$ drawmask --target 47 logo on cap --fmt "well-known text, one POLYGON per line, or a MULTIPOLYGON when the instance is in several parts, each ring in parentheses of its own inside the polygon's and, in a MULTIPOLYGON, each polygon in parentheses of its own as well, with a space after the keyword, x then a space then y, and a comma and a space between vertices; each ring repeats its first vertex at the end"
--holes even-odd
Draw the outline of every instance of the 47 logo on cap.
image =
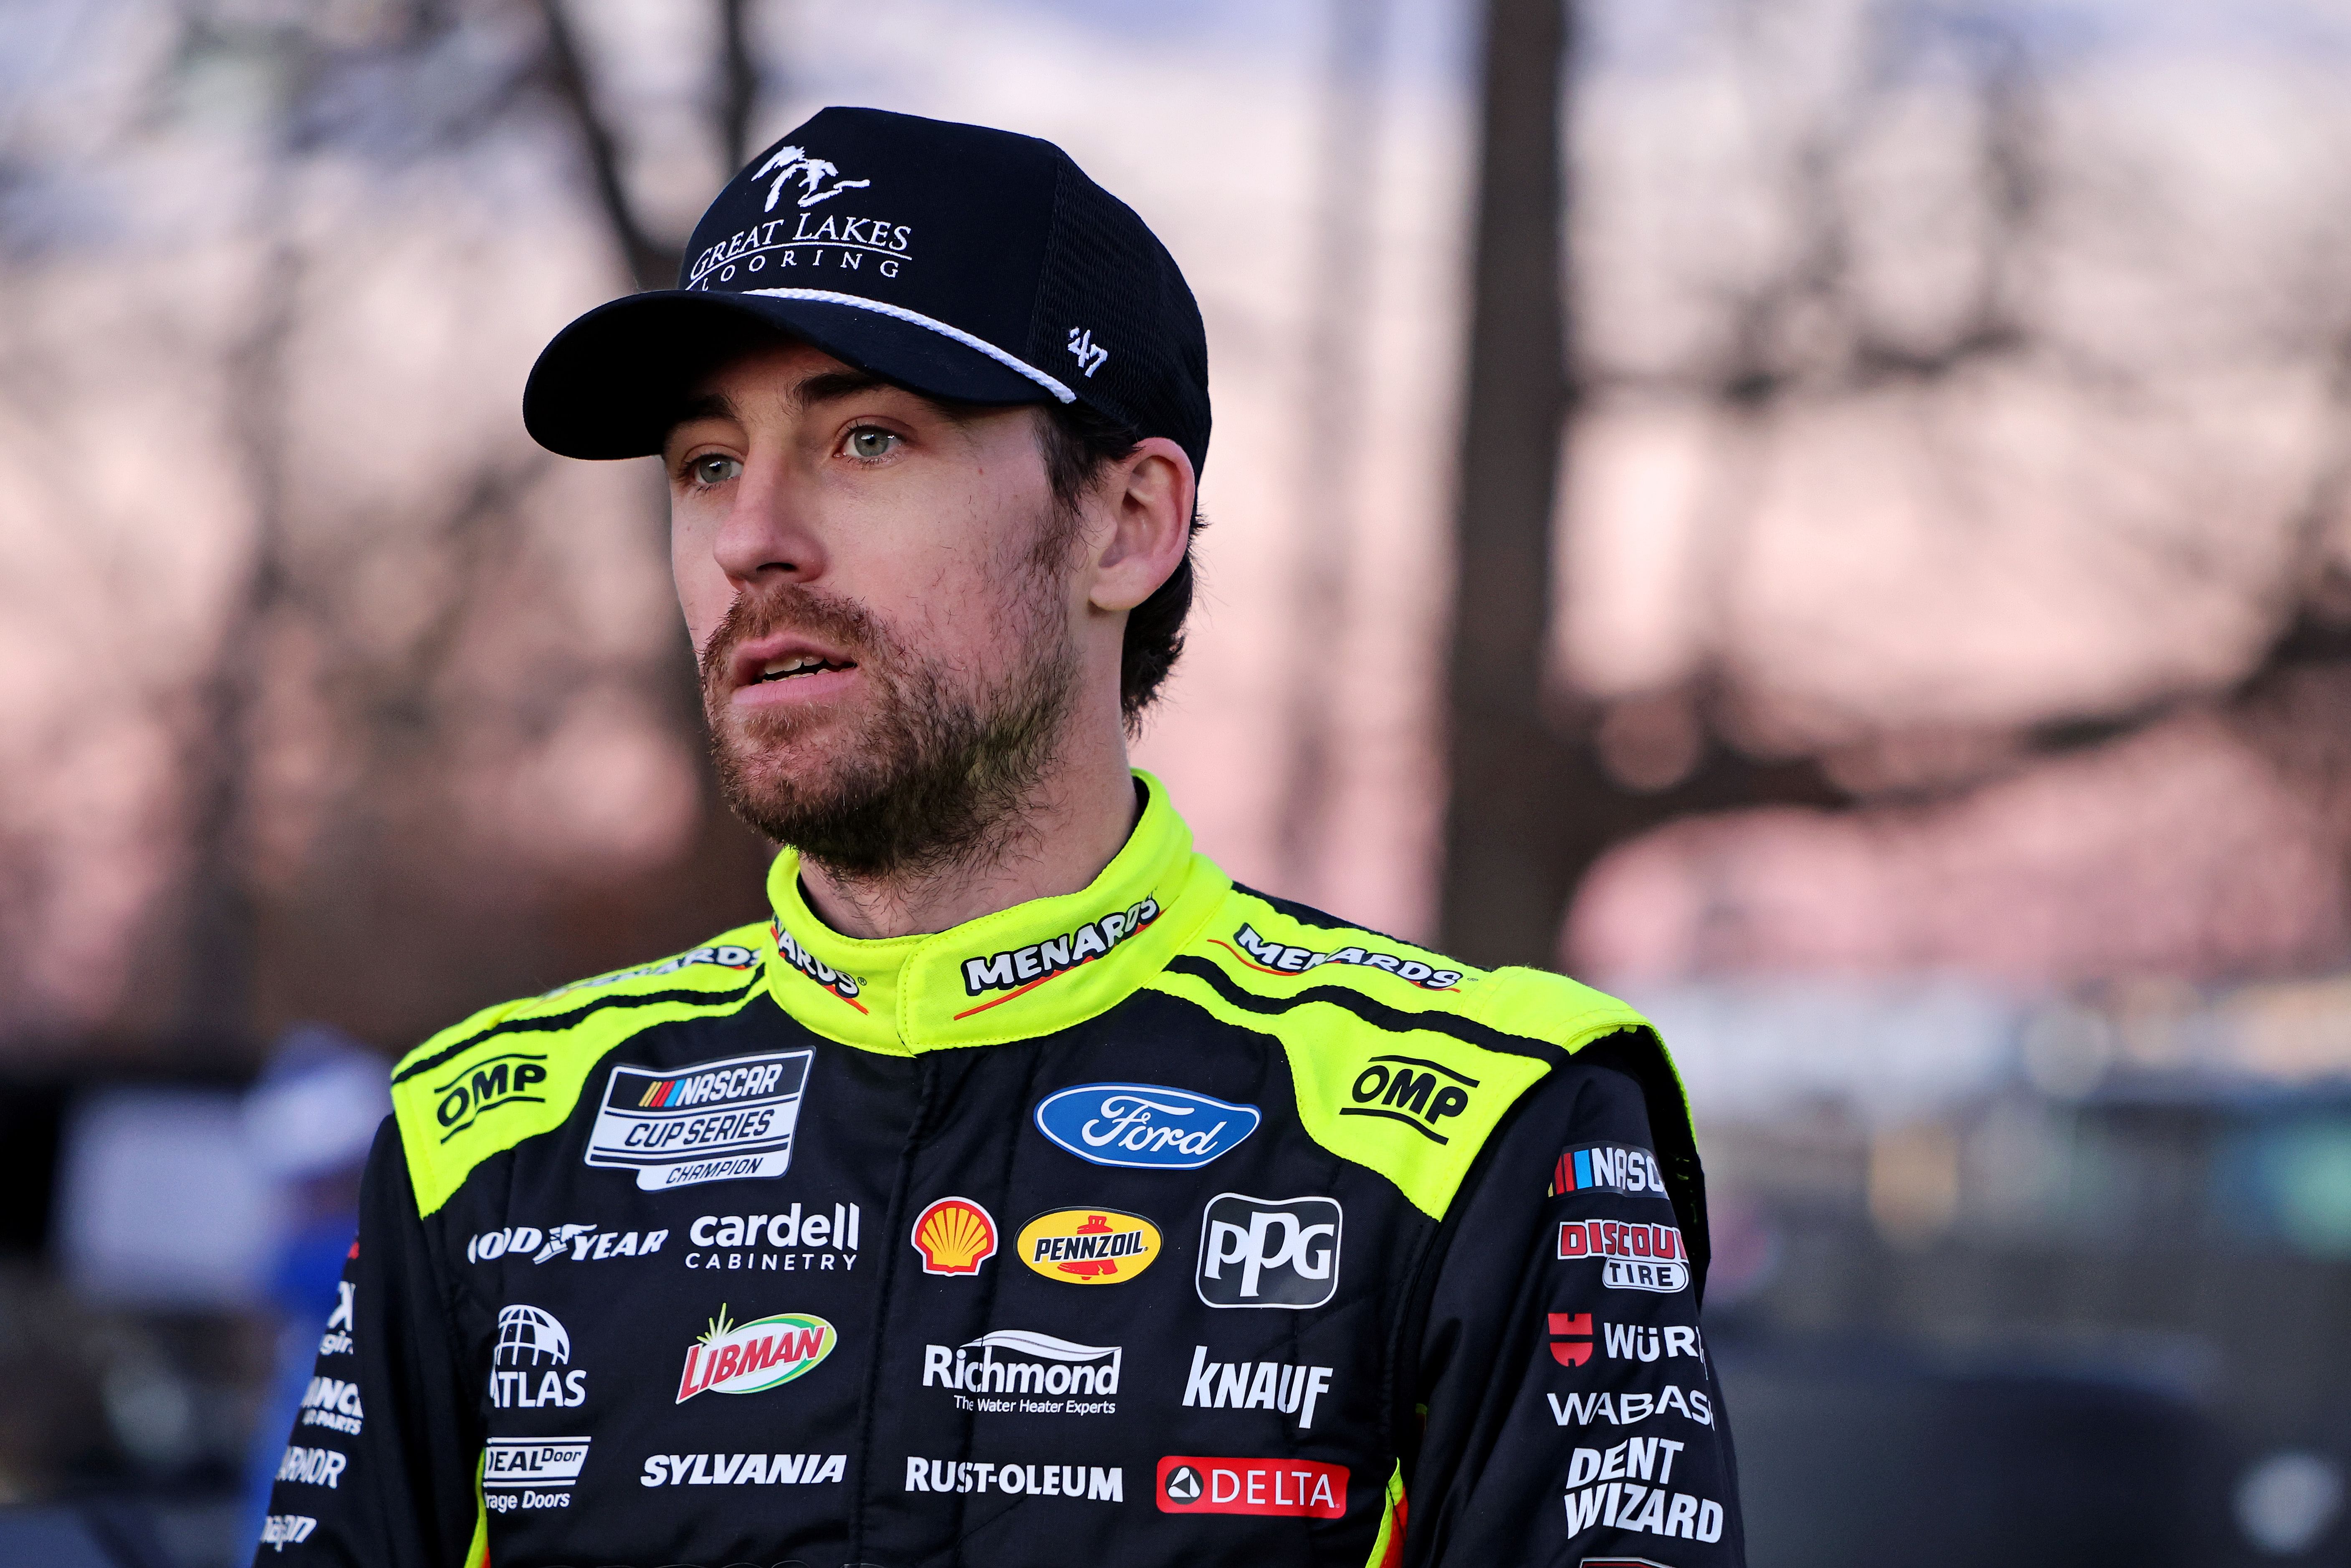
POLYGON ((933 1202, 916 1217, 910 1242, 922 1256, 925 1273, 947 1275, 977 1275, 981 1264, 998 1249, 998 1230, 991 1215, 975 1200, 951 1196, 933 1202))
POLYGON ((1195 1284, 1201 1301, 1210 1307, 1309 1309, 1327 1303, 1335 1292, 1343 1218, 1343 1207, 1334 1199, 1314 1196, 1275 1201, 1227 1192, 1212 1198, 1204 1214, 1202 1240, 1195 1284))

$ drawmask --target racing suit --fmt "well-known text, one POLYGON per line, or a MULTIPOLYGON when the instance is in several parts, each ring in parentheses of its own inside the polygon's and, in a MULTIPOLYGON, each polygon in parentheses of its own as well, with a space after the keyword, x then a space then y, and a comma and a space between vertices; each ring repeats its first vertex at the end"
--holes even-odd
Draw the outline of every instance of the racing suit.
POLYGON ((1697 1313, 1708 1256, 1701 1176, 1679 1084, 1658 1040, 1625 1005, 1548 973, 1477 969, 1237 885, 1200 855, 1155 780, 1137 775, 1144 808, 1125 848, 1085 891, 1021 904, 935 935, 853 941, 811 915, 788 850, 770 877, 773 916, 670 959, 483 1011, 406 1057, 366 1176, 361 1226, 277 1481, 258 1563, 392 1565, 1102 1564, 1739 1564, 1744 1561, 1732 1449, 1697 1313))

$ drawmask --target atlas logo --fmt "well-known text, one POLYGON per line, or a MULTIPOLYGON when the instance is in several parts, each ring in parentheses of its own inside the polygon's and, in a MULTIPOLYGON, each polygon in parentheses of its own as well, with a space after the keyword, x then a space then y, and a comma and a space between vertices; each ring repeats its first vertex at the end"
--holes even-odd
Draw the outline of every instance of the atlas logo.
POLYGON ((545 1053, 508 1051, 477 1061, 448 1082, 435 1087, 437 1120, 444 1129, 442 1143, 468 1129, 485 1112, 512 1103, 543 1103, 546 1096, 533 1092, 546 1081, 545 1053))
POLYGON ((814 1051, 802 1050, 731 1058, 679 1072, 615 1065, 582 1159, 589 1166, 632 1169, 640 1190, 657 1191, 709 1181, 781 1176, 788 1170, 795 1129, 814 1051))
POLYGON ((737 1395, 760 1392, 803 1376, 828 1357, 837 1343, 837 1333, 828 1320, 804 1313, 776 1314, 737 1325, 728 1323, 724 1305, 705 1333, 689 1346, 674 1403, 681 1404, 704 1392, 737 1395))
POLYGON ((1444 1118, 1458 1115, 1469 1103, 1467 1089, 1479 1087, 1479 1082, 1442 1064, 1422 1059, 1395 1055, 1374 1056, 1354 1080, 1350 1092, 1354 1104, 1340 1108, 1339 1114, 1381 1117, 1400 1123, 1440 1145, 1450 1142, 1447 1136, 1434 1130, 1444 1118))
POLYGON ((1144 1217, 1113 1210, 1065 1209, 1039 1215, 1025 1224, 1017 1240, 1018 1256, 1033 1271, 1060 1282, 1092 1285, 1121 1283, 1137 1277, 1155 1261, 1162 1247, 1161 1231, 1144 1217))
POLYGON ((1334 1368, 1277 1363, 1213 1363, 1207 1360, 1207 1347, 1196 1345, 1182 1402, 1184 1407, 1262 1409, 1297 1416, 1300 1430, 1311 1429, 1319 1396, 1330 1389, 1334 1368))
POLYGON ((465 1254, 470 1262, 490 1262, 504 1257, 528 1258, 536 1265, 562 1258, 579 1261, 654 1254, 671 1233, 665 1229, 647 1231, 601 1231, 594 1224, 571 1223, 545 1231, 531 1226, 516 1226, 477 1234, 469 1240, 465 1254))
POLYGON ((1599 1190, 1628 1196, 1667 1196, 1664 1179, 1651 1151, 1623 1144, 1601 1144, 1570 1149, 1559 1155, 1548 1196, 1556 1197, 1572 1193, 1599 1190))
POLYGON ((1169 1456, 1158 1460, 1156 1502, 1162 1512, 1277 1515, 1333 1519, 1343 1517, 1349 1471, 1346 1467, 1294 1458, 1249 1458, 1169 1456))
POLYGON ((567 1330, 552 1314, 532 1305, 509 1304, 499 1311, 489 1391, 496 1408, 576 1407, 585 1403, 585 1372, 580 1369, 559 1375, 555 1368, 569 1365, 571 1351, 567 1330))
POLYGON ((1214 1197, 1204 1212, 1202 1240, 1195 1276, 1198 1298, 1209 1307, 1306 1309, 1322 1306, 1333 1297, 1338 1274, 1343 1211, 1337 1200, 1318 1196, 1271 1201, 1231 1192, 1214 1197))
POLYGON ((1039 1102, 1033 1113, 1034 1124, 1048 1140, 1071 1154, 1098 1166, 1187 1171, 1204 1166, 1245 1141, 1259 1125, 1262 1113, 1253 1105, 1230 1103, 1189 1091, 1149 1084, 1095 1083, 1061 1090, 1039 1102))
POLYGON ((362 1431, 363 1414, 359 1385, 357 1382, 323 1376, 312 1376, 300 1404, 299 1425, 319 1426, 356 1437, 362 1431))
POLYGON ((1447 989, 1458 985, 1463 977, 1460 971, 1439 968, 1421 961, 1382 951, 1354 946, 1325 952, 1270 941, 1246 924, 1234 933, 1234 940, 1258 968, 1275 973, 1304 973, 1329 962, 1377 968, 1429 989, 1447 989))
POLYGON ((1668 1225, 1594 1219, 1563 1221, 1560 1228, 1557 1256, 1561 1260, 1601 1260, 1604 1265, 1602 1281, 1606 1287, 1669 1294, 1686 1288, 1689 1275, 1680 1230, 1668 1225))
MULTIPOLYGON (((963 961, 962 969, 967 995, 977 997, 1000 990, 1018 995, 1061 973, 1103 956, 1152 924, 1162 911, 1155 899, 1146 897, 1123 912, 1113 910, 1078 926, 1075 930, 1045 942, 963 961)), ((983 1009, 976 1008, 956 1017, 962 1018, 983 1009)))

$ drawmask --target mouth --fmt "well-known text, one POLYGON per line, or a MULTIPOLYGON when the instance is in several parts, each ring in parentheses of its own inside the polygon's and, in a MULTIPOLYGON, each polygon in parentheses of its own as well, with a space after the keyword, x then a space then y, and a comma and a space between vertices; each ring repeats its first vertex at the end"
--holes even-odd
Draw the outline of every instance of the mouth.
POLYGON ((758 638, 737 648, 726 661, 725 685, 732 690, 736 700, 759 704, 782 700, 813 699, 841 693, 851 684, 861 664, 848 650, 796 633, 784 633, 758 638))
POLYGON ((832 671, 843 671, 857 668, 853 661, 836 661, 814 654, 802 654, 789 658, 766 661, 747 684, 756 685, 784 682, 832 671))

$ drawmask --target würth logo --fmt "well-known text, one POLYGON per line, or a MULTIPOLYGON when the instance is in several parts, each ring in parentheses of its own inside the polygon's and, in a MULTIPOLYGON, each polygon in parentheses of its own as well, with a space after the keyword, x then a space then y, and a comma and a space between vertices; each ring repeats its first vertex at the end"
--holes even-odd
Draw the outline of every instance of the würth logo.
POLYGON ((1547 1313, 1549 1332, 1552 1337, 1549 1348, 1553 1359, 1563 1366, 1581 1366, 1590 1360, 1593 1351, 1592 1313, 1586 1312, 1578 1314, 1547 1313))

